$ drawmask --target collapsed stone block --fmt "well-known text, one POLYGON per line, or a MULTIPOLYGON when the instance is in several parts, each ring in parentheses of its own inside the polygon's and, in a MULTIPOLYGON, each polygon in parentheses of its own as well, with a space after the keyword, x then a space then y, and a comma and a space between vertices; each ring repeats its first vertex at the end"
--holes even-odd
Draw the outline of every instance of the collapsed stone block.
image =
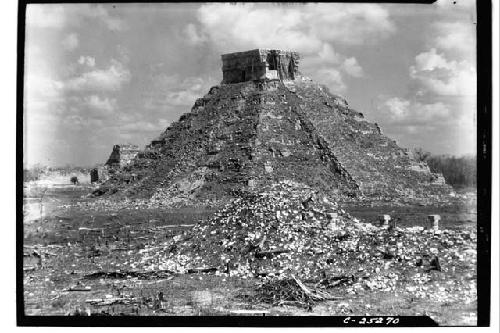
POLYGON ((384 215, 379 215, 379 218, 380 226, 383 226, 388 227, 389 225, 389 221, 391 220, 391 216, 386 214, 382 214, 384 215))
POLYGON ((127 165, 131 163, 132 160, 136 157, 140 150, 137 145, 127 144, 118 144, 113 146, 113 150, 110 156, 105 164, 105 166, 113 168, 122 168, 127 165))
POLYGON ((438 231, 439 229, 439 222, 441 219, 440 215, 428 215, 428 229, 431 230, 438 231))

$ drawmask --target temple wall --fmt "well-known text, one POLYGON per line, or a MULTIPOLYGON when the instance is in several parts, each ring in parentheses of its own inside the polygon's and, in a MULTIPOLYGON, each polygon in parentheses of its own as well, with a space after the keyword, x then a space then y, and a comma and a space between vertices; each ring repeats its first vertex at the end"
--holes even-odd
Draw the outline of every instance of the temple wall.
POLYGON ((106 166, 119 168, 123 167, 131 162, 139 152, 139 147, 135 145, 131 145, 125 144, 127 145, 114 145, 113 150, 110 156, 105 164, 106 166))
POLYGON ((278 50, 258 49, 249 51, 222 55, 222 63, 223 79, 222 83, 226 84, 243 82, 247 81, 268 79, 271 80, 281 80, 294 79, 299 74, 298 69, 299 57, 298 53, 294 52, 278 50))

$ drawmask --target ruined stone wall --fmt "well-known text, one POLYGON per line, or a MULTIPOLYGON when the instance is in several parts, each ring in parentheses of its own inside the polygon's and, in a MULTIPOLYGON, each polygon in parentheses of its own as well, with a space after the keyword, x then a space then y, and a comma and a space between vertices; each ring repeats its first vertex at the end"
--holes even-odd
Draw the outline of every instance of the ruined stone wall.
POLYGON ((452 192, 452 188, 444 183, 442 177, 431 172, 425 163, 418 163, 407 150, 399 147, 395 141, 383 135, 378 125, 367 121, 360 117, 358 112, 352 110, 345 104, 335 102, 337 96, 330 94, 328 90, 314 82, 298 81, 294 85, 295 93, 299 100, 299 105, 330 148, 339 161, 359 186, 363 195, 375 199, 385 200, 398 197, 417 198, 429 197, 445 194, 452 192))
POLYGON ((249 51, 222 55, 222 59, 223 83, 228 84, 256 80, 270 79, 271 80, 292 80, 299 75, 298 69, 299 59, 298 53, 294 52, 280 50, 258 49, 249 51))
POLYGON ((136 156, 140 150, 138 146, 129 144, 119 144, 113 146, 112 152, 105 165, 110 168, 122 168, 130 163, 136 156))

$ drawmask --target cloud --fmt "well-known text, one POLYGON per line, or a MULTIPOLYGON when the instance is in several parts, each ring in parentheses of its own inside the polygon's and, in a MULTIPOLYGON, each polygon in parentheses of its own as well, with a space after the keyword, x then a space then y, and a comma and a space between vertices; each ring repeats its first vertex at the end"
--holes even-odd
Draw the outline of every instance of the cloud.
MULTIPOLYGON (((373 4, 353 4, 349 3, 345 4, 340 3, 334 4, 322 4, 309 4, 305 6, 304 19, 310 27, 311 31, 311 35, 316 35, 320 40, 329 42, 342 43, 349 45, 362 45, 376 42, 393 34, 396 30, 395 24, 391 21, 388 10, 379 5, 373 4)), ((299 8, 298 10, 303 11, 299 8)))
POLYGON ((331 45, 325 43, 317 54, 311 55, 306 58, 300 64, 301 72, 305 73, 316 81, 326 85, 333 91, 338 93, 343 92, 347 89, 347 85, 345 82, 345 76, 349 76, 357 78, 363 77, 364 73, 362 68, 355 57, 347 57, 335 51, 331 45))
POLYGON ((86 56, 80 56, 79 60, 78 58, 78 63, 81 65, 85 65, 89 67, 94 67, 95 65, 95 59, 94 57, 86 56))
POLYGON ((63 6, 55 5, 40 5, 28 4, 26 11, 26 21, 27 25, 42 28, 61 28, 67 24, 67 19, 65 15, 65 9, 63 6))
POLYGON ((442 53, 438 53, 434 47, 429 51, 420 53, 415 58, 415 64, 409 68, 410 77, 418 83, 417 94, 424 94, 428 93, 432 94, 453 96, 462 95, 476 95, 476 72, 474 67, 469 62, 465 61, 460 62, 453 60, 448 60, 442 53))
POLYGON ((342 65, 342 69, 348 74, 354 77, 362 77, 363 75, 363 71, 361 67, 358 63, 356 59, 354 57, 350 57, 350 58, 345 59, 342 65))
POLYGON ((188 42, 193 45, 202 43, 203 42, 207 41, 207 35, 198 32, 195 25, 191 23, 190 23, 184 28, 183 32, 188 42))
POLYGON ((64 87, 64 84, 60 81, 51 79, 47 77, 34 74, 27 74, 25 82, 25 97, 26 101, 36 100, 43 99, 51 99, 59 96, 61 91, 64 87))
POLYGON ((96 110, 101 111, 108 113, 111 113, 117 109, 117 100, 114 98, 110 98, 106 97, 102 98, 97 95, 91 95, 84 98, 84 103, 91 108, 96 110))
POLYGON ((116 31, 124 30, 126 26, 125 22, 119 18, 110 15, 104 5, 76 4, 65 5, 45 4, 30 4, 27 6, 26 19, 27 25, 30 27, 63 29, 61 28, 80 26, 84 24, 88 24, 89 19, 96 20, 106 26, 109 30, 116 31))
POLYGON ((301 71, 316 80, 321 80, 333 90, 342 91, 347 89, 345 77, 361 78, 365 73, 355 57, 343 55, 335 50, 332 45, 359 46, 377 42, 392 35, 396 30, 387 10, 381 6, 372 4, 296 4, 292 5, 262 4, 243 4, 215 3, 202 5, 198 10, 197 15, 198 23, 188 23, 183 30, 187 42, 192 45, 209 43, 222 53, 240 51, 255 48, 267 48, 288 49, 300 52, 304 59, 301 63, 301 71))
POLYGON ((259 47, 291 49, 305 53, 314 53, 320 51, 325 42, 332 42, 353 45, 360 45, 387 37, 395 31, 395 25, 390 21, 388 11, 378 5, 366 4, 313 4, 284 6, 278 5, 269 5, 216 3, 201 6, 198 11, 199 32, 192 25, 185 28, 190 32, 192 41, 197 40, 201 42, 209 40, 216 44, 221 51, 232 51, 259 47))
POLYGON ((450 116, 451 112, 448 106, 441 102, 426 104, 418 102, 411 102, 408 100, 396 97, 385 100, 378 108, 378 113, 384 121, 386 123, 393 125, 408 125, 424 127, 428 126, 434 122, 444 120, 450 116))
POLYGON ((149 132, 158 132, 163 130, 170 125, 170 122, 164 119, 160 119, 153 121, 138 121, 124 124, 118 127, 120 132, 126 134, 140 133, 149 132))
POLYGON ((344 81, 341 73, 339 70, 332 68, 322 68, 317 70, 314 76, 315 80, 322 83, 329 87, 332 92, 344 92, 347 87, 344 81))
POLYGON ((79 39, 77 34, 75 33, 70 33, 72 34, 68 34, 61 42, 62 45, 65 49, 70 51, 75 49, 78 47, 79 43, 79 39))
POLYGON ((472 22, 454 21, 452 22, 437 22, 432 25, 432 36, 430 40, 429 45, 450 53, 450 55, 460 56, 462 59, 474 62, 475 60, 476 38, 476 25, 472 22))
POLYGON ((421 147, 437 154, 467 154, 474 153, 476 144, 475 103, 474 99, 448 101, 430 101, 424 102, 396 97, 381 99, 377 106, 377 121, 388 136, 397 139, 400 144, 405 147, 421 147))
POLYGON ((111 63, 109 67, 105 69, 96 69, 85 72, 78 76, 67 80, 64 85, 67 90, 74 91, 116 91, 120 90, 122 86, 130 81, 131 77, 130 71, 120 62, 114 59, 111 59, 111 63))
POLYGON ((197 99, 207 93, 209 89, 213 84, 213 80, 209 78, 189 77, 183 79, 178 75, 170 75, 162 73, 153 77, 150 83, 150 90, 144 94, 144 102, 143 106, 147 109, 161 109, 175 107, 191 107, 197 99))
POLYGON ((457 1, 457 5, 446 1, 440 1, 437 5, 451 13, 447 18, 454 17, 455 21, 440 21, 430 24, 426 44, 428 49, 416 55, 413 63, 409 68, 410 85, 406 98, 396 97, 382 97, 378 103, 376 117, 388 134, 393 136, 404 144, 412 146, 420 146, 437 153, 452 153, 459 154, 475 152, 476 136, 476 84, 477 78, 475 66, 475 28, 470 13, 473 3, 457 1))
POLYGON ((356 78, 364 76, 363 69, 355 57, 339 54, 331 44, 350 46, 374 43, 393 34, 396 30, 387 10, 381 6, 370 4, 307 4, 303 5, 241 4, 216 3, 201 6, 198 11, 198 23, 195 25, 191 23, 186 26, 184 31, 190 44, 212 43, 221 52, 231 52, 259 48, 274 48, 295 50, 306 56, 301 63, 301 70, 314 79, 326 84, 331 89, 337 91, 346 91, 345 75, 356 78))

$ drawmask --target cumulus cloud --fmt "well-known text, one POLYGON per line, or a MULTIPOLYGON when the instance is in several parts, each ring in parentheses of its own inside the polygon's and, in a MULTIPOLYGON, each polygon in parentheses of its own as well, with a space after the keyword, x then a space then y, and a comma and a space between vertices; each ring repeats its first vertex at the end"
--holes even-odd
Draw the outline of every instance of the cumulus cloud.
POLYGON ((418 54, 415 58, 415 62, 409 69, 410 78, 415 89, 409 92, 408 98, 391 97, 382 99, 378 105, 377 112, 377 120, 387 129, 388 134, 393 135, 406 145, 421 146, 428 144, 428 138, 434 138, 432 150, 439 153, 470 153, 475 151, 476 137, 475 133, 476 95, 476 75, 475 68, 466 60, 451 60, 443 53, 433 48, 428 51, 418 54))
POLYGON ((81 65, 85 65, 89 67, 94 67, 95 65, 95 58, 90 56, 80 56, 79 60, 78 58, 78 63, 81 65))
POLYGON ((363 77, 364 73, 362 68, 355 57, 347 57, 335 51, 333 47, 329 44, 325 43, 317 54, 310 55, 301 62, 301 71, 305 73, 316 81, 326 85, 333 91, 340 93, 345 91, 347 89, 347 85, 345 82, 345 76, 349 76, 357 78, 363 77))
POLYGON ((28 4, 26 11, 26 23, 30 26, 38 27, 43 28, 60 28, 66 25, 67 19, 65 13, 65 9, 63 6, 55 5, 44 5, 28 4))
POLYGON ((75 49, 78 47, 79 43, 79 39, 77 34, 75 33, 70 33, 72 34, 68 34, 61 42, 62 45, 65 49, 70 51, 75 49))
POLYGON ((431 46, 447 52, 452 56, 453 55, 458 56, 463 59, 471 62, 475 62, 476 37, 476 26, 473 22, 455 21, 450 22, 446 21, 434 23, 431 27, 432 31, 429 44, 431 46))
POLYGON ((129 134, 149 132, 158 132, 163 130, 170 125, 170 122, 164 119, 161 119, 153 121, 139 121, 127 123, 122 125, 118 126, 120 132, 125 134, 129 134))
POLYGON ((207 41, 207 35, 201 33, 197 30, 195 25, 191 23, 189 23, 183 30, 183 32, 185 36, 187 41, 191 44, 199 44, 203 42, 207 41))
POLYGON ((356 59, 357 58, 351 57, 346 59, 345 59, 342 64, 342 69, 348 74, 354 77, 362 77, 363 75, 363 71, 361 67, 358 63, 356 59))
POLYGON ((116 110, 117 106, 117 101, 115 98, 101 97, 97 95, 91 95, 84 98, 84 100, 85 104, 91 108, 96 110, 105 112, 110 113, 116 110))
POLYGON ((321 80, 333 90, 342 91, 346 89, 345 76, 358 78, 363 76, 363 69, 355 57, 342 55, 333 48, 332 44, 348 46, 372 44, 393 34, 396 30, 387 10, 381 6, 373 4, 299 4, 286 6, 273 4, 241 4, 215 3, 201 6, 198 11, 198 21, 196 25, 189 23, 183 31, 189 44, 212 43, 221 52, 231 52, 257 48, 274 48, 295 50, 306 56, 300 67, 315 80, 321 80))
POLYGON ((313 4, 286 6, 270 5, 215 3, 201 6, 198 12, 198 19, 201 27, 198 32, 192 25, 187 27, 194 40, 202 41, 209 40, 215 43, 221 51, 232 51, 254 47, 261 47, 291 49, 303 52, 312 53, 320 51, 325 42, 333 42, 354 45, 359 45, 386 37, 395 31, 395 25, 390 21, 388 11, 378 5, 366 4, 313 4))
POLYGON ((475 67, 466 61, 462 61, 448 60, 442 53, 438 53, 434 48, 429 51, 421 53, 415 57, 415 65, 410 66, 410 77, 415 80, 420 86, 417 93, 422 94, 428 93, 440 95, 460 96, 467 95, 476 95, 476 74, 475 67))
POLYGON ((117 91, 121 89, 122 85, 128 83, 131 78, 131 73, 122 63, 114 59, 112 59, 109 67, 105 69, 96 69, 82 73, 82 74, 76 77, 72 78, 65 82, 65 88, 72 91, 117 91))
POLYGON ((450 116, 450 110, 448 106, 441 102, 426 104, 418 102, 412 102, 402 98, 394 97, 388 99, 379 106, 379 115, 383 118, 386 123, 402 125, 409 125, 416 126, 414 125, 427 126, 432 121, 436 121, 443 120, 450 116))
POLYGON ((321 68, 315 72, 314 78, 315 78, 317 82, 324 84, 329 87, 332 92, 344 92, 347 87, 343 79, 342 75, 340 71, 333 68, 321 68))
MULTIPOLYGON (((466 16, 457 21, 439 21, 430 25, 427 41, 428 49, 416 55, 413 64, 409 67, 410 87, 406 98, 394 97, 382 98, 377 107, 377 120, 387 129, 387 133, 399 139, 404 145, 421 146, 428 145, 429 138, 434 138, 432 148, 425 148, 440 153, 470 153, 475 151, 476 137, 476 125, 475 121, 476 107, 476 84, 477 78, 475 66, 475 26, 466 16)), ((461 2, 458 8, 453 7, 463 12, 471 7, 470 2, 461 2)), ((451 10, 454 5, 441 0, 437 5, 451 10)))
POLYGON ((43 76, 34 74, 26 75, 25 86, 25 101, 31 101, 43 99, 50 99, 56 97, 58 97, 61 91, 64 87, 64 84, 60 81, 52 79, 48 77, 43 76))
POLYGON ((303 16, 306 23, 311 24, 311 34, 316 36, 323 41, 342 43, 352 45, 362 45, 372 43, 387 37, 396 31, 395 25, 390 19, 389 11, 381 6, 374 4, 344 4, 340 3, 334 4, 322 4, 307 4, 303 16))
POLYGON ((150 83, 151 88, 148 92, 144 94, 144 107, 147 109, 161 109, 167 107, 191 107, 194 103, 196 99, 206 94, 213 83, 211 79, 196 77, 188 77, 183 79, 178 75, 169 75, 162 73, 153 77, 150 83))
POLYGON ((87 23, 86 21, 90 19, 94 19, 104 24, 110 30, 115 31, 124 30, 126 27, 124 21, 119 18, 110 15, 104 5, 76 4, 66 4, 62 5, 58 4, 28 4, 26 14, 26 22, 29 27, 48 28, 54 28, 59 29, 72 26, 79 26, 87 23))
POLYGON ((377 108, 377 122, 380 123, 386 134, 398 140, 401 145, 408 147, 423 147, 437 153, 450 153, 461 154, 474 152, 476 143, 475 104, 474 99, 435 102, 431 101, 424 102, 395 97, 381 100, 377 108), (429 145, 429 138, 433 139, 431 148, 429 145))

